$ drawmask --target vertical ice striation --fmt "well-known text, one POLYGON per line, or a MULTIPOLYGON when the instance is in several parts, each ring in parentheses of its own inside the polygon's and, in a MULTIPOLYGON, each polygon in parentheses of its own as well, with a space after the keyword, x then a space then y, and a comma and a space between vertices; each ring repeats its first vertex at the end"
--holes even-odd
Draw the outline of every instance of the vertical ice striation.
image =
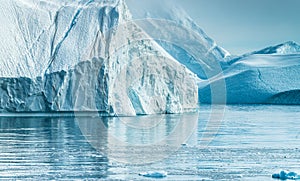
POLYGON ((196 80, 196 76, 184 66, 179 63, 137 25, 131 21, 131 15, 124 0, 81 0, 73 1, 69 0, 59 1, 27 0, 11 0, 3 2, 0 6, 0 19, 4 26, 0 30, 0 40, 7 43, 0 44, 0 100, 0 110, 13 112, 48 111, 98 111, 109 114, 126 115, 165 113, 178 113, 192 110, 196 107, 198 99, 196 80))

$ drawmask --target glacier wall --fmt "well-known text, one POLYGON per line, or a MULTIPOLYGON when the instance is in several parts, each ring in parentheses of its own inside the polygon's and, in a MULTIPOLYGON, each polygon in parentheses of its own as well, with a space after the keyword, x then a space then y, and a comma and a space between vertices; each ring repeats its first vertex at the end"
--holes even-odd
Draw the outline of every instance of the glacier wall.
POLYGON ((196 81, 198 77, 171 56, 141 28, 131 20, 131 15, 124 1, 120 0, 56 1, 27 0, 23 1, 13 0, 4 2, 0 8, 1 19, 6 25, 0 31, 0 39, 9 43, 0 45, 0 84, 1 88, 0 95, 0 112, 11 112, 78 111, 97 111, 113 115, 127 115, 169 113, 179 113, 193 110, 197 107, 198 97, 196 81))
POLYGON ((21 77, 17 78, 0 78, 0 112, 45 112, 68 111, 97 111, 109 115, 130 115, 145 114, 168 113, 178 113, 186 111, 193 111, 197 102, 197 87, 193 78, 190 77, 194 74, 185 72, 185 67, 169 62, 163 56, 155 61, 139 61, 135 63, 140 65, 128 66, 123 70, 113 84, 110 91, 109 76, 105 71, 106 68, 103 59, 94 59, 90 61, 80 62, 74 69, 46 74, 43 79, 40 77, 33 79, 21 77))

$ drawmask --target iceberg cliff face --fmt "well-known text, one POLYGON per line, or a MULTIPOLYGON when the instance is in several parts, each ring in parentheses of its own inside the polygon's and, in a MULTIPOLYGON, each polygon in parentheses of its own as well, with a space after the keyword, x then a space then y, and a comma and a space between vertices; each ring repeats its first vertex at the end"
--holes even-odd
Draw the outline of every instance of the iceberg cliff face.
POLYGON ((209 103, 211 94, 210 85, 216 83, 221 80, 225 79, 226 84, 227 96, 226 94, 228 104, 258 104, 262 103, 267 104, 300 104, 300 98, 299 100, 300 90, 299 74, 300 68, 300 53, 299 45, 293 42, 289 42, 244 55, 229 62, 231 62, 228 69, 224 70, 223 75, 218 75, 210 79, 210 83, 204 81, 199 86, 199 101, 209 103))
POLYGON ((145 33, 143 29, 134 22, 130 22, 131 17, 124 0, 57 1, 27 0, 23 1, 13 0, 2 3, 0 8, 1 20, 6 26, 0 30, 0 39, 9 43, 0 45, 0 78, 1 89, 0 94, 0 110, 13 112, 42 111, 98 111, 109 114, 127 115, 165 113, 177 113, 194 109, 197 105, 198 98, 196 80, 196 76, 184 66, 179 63, 145 33))
POLYGON ((15 0, 11 0, 3 3, 0 8, 1 20, 5 25, 0 31, 0 39, 8 43, 0 45, 1 57, 1 77, 13 77, 22 76, 32 78, 43 75, 45 73, 49 73, 62 70, 66 70, 82 61, 90 59, 91 52, 94 48, 98 48, 96 53, 101 57, 107 57, 107 39, 103 36, 109 29, 129 19, 130 15, 125 6, 124 2, 115 0, 105 1, 100 0, 80 1, 55 1, 27 0, 23 1, 15 0), (98 46, 93 46, 96 40, 98 46))

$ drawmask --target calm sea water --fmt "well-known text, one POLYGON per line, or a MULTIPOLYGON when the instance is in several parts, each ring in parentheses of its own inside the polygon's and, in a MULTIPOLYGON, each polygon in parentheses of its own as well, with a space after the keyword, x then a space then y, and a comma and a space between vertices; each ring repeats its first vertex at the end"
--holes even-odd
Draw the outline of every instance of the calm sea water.
POLYGON ((222 107, 218 106, 212 108, 207 105, 201 105, 199 113, 194 113, 179 115, 158 115, 134 117, 124 117, 116 118, 100 117, 96 114, 86 115, 79 114, 71 116, 67 115, 21 115, 24 117, 17 117, 10 115, 3 115, 0 119, 0 180, 50 180, 74 180, 78 179, 97 180, 152 180, 137 175, 141 172, 165 170, 169 175, 161 180, 272 180, 270 175, 284 169, 295 171, 299 171, 300 155, 300 107, 296 106, 239 105, 222 107))

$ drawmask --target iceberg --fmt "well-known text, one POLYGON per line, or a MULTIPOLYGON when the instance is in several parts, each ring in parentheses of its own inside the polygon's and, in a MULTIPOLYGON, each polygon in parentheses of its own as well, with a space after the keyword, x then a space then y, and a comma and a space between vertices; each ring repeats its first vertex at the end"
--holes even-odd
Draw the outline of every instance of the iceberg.
POLYGON ((299 180, 300 178, 300 176, 295 172, 281 171, 278 175, 278 173, 272 175, 272 178, 274 178, 282 180, 299 180))
POLYGON ((296 42, 292 41, 288 41, 277 45, 268 47, 261 50, 252 52, 253 53, 243 55, 243 57, 244 57, 248 55, 255 54, 261 54, 278 55, 296 54, 299 54, 300 52, 300 47, 296 42))
POLYGON ((167 177, 167 172, 163 171, 151 171, 147 172, 139 173, 140 176, 148 177, 153 178, 162 178, 167 177))
MULTIPOLYGON (((199 100, 203 103, 211 103, 211 85, 217 84, 220 81, 225 80, 226 90, 226 103, 231 104, 292 104, 300 104, 300 84, 299 80, 300 76, 298 72, 300 71, 300 46, 294 42, 287 42, 282 44, 270 47, 238 57, 228 61, 228 67, 224 69, 222 74, 216 75, 208 80, 204 80, 199 83, 199 100)), ((216 100, 217 103, 224 103, 224 102, 216 100)))
POLYGON ((0 44, 0 112, 86 111, 97 111, 112 115, 129 115, 167 113, 179 113, 194 110, 197 106, 198 101, 197 84, 198 77, 185 66, 181 64, 166 51, 137 24, 132 20, 132 16, 124 0, 80 0, 74 1, 66 0, 62 1, 22 0, 4 1, 0 6, 0 19, 3 25, 0 31, 0 40, 5 43, 0 44))
POLYGON ((0 40, 5 43, 0 44, 0 112, 29 112, 94 111, 110 115, 136 115, 170 113, 179 113, 193 111, 197 108, 198 102, 202 103, 257 104, 261 103, 274 104, 300 104, 300 85, 299 81, 300 55, 300 46, 296 43, 291 41, 250 53, 237 57, 232 56, 209 37, 205 33, 184 11, 177 7, 171 6, 167 9, 146 9, 137 12, 133 2, 128 7, 124 0, 54 0, 50 2, 41 0, 12 0, 3 2, 0 6, 0 19, 3 25, 0 31, 0 40))

